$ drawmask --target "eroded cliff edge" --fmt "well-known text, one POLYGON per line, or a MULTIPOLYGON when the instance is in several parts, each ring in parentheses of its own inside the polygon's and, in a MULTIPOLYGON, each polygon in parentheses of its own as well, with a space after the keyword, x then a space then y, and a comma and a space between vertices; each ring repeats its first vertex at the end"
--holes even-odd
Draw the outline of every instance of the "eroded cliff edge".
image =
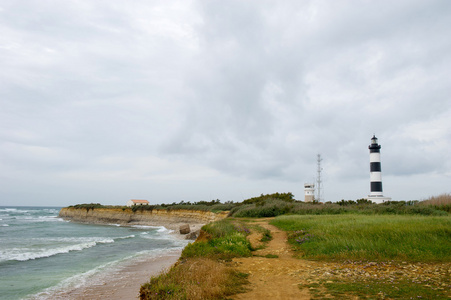
POLYGON ((65 220, 83 223, 98 224, 106 224, 135 225, 164 226, 169 229, 177 230, 181 224, 205 224, 225 218, 229 212, 225 212, 214 213, 209 211, 173 209, 173 210, 156 209, 150 210, 136 210, 134 213, 131 209, 111 208, 100 208, 90 209, 69 207, 61 208, 59 216, 65 220))

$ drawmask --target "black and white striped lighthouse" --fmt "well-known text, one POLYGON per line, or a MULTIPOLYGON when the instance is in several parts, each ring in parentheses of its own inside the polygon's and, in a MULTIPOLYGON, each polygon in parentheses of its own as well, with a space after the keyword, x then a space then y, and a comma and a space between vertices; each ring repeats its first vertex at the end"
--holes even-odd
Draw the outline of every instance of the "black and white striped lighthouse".
POLYGON ((377 203, 381 203, 392 200, 391 198, 385 197, 383 195, 382 180, 381 173, 381 168, 380 151, 381 147, 378 143, 378 139, 377 139, 374 134, 371 140, 371 144, 368 146, 370 153, 370 194, 367 199, 377 203))

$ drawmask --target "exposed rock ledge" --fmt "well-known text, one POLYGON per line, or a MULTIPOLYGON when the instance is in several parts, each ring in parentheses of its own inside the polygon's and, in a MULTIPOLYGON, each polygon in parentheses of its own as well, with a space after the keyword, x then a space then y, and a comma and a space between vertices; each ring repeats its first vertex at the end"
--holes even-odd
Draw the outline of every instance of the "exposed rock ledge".
POLYGON ((100 224, 140 225, 157 226, 164 226, 169 229, 178 230, 181 224, 188 224, 192 225, 194 230, 198 229, 196 225, 206 224, 227 217, 228 212, 213 213, 208 211, 190 210, 163 210, 155 209, 147 211, 146 210, 133 212, 131 209, 122 210, 121 208, 99 208, 91 209, 67 207, 61 209, 59 216, 63 219, 81 223, 100 224))

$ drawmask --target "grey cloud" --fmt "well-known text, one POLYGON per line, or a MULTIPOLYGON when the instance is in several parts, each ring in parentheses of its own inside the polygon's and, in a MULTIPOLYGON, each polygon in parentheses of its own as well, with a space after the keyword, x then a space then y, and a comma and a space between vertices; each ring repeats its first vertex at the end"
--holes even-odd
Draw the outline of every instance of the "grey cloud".
MULTIPOLYGON (((450 114, 450 40, 447 30, 450 26, 451 5, 446 1, 383 1, 363 3, 310 1, 277 3, 269 1, 185 2, 137 1, 125 4, 113 1, 21 2, 0 2, 0 31, 2 38, 0 45, 0 116, 0 164, 7 170, 0 174, 14 187, 20 186, 39 172, 46 174, 40 182, 43 195, 47 182, 56 182, 69 191, 85 185, 88 191, 78 195, 102 197, 102 189, 114 189, 118 196, 111 199, 119 203, 131 191, 126 187, 129 183, 141 194, 157 195, 171 202, 199 198, 217 192, 229 200, 277 190, 277 186, 290 189, 302 199, 302 181, 313 181, 316 153, 323 154, 325 175, 330 201, 368 193, 368 141, 375 132, 383 145, 383 180, 394 180, 384 186, 406 186, 406 181, 424 175, 427 181, 440 182, 449 175, 449 127, 446 116, 450 114), (169 189, 174 186, 172 194, 161 190, 159 186, 169 189), (191 176, 186 169, 196 169, 191 176), (439 181, 427 174, 437 174, 439 181), (239 181, 240 191, 233 191, 239 181), (131 173, 136 184, 130 182, 131 173)), ((390 191, 394 198, 417 197, 404 189, 390 191)), ((4 193, 20 199, 17 188, 4 193)))

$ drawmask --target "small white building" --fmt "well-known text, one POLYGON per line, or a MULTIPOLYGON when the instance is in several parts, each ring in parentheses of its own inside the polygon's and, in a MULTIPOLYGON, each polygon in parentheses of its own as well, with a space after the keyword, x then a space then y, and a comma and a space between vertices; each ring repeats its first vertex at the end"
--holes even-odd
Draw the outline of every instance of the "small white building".
POLYGON ((129 200, 126 204, 126 206, 130 207, 138 205, 149 205, 149 201, 145 200, 140 200, 133 199, 129 200))
POLYGON ((315 185, 312 183, 306 183, 304 184, 305 198, 305 202, 314 202, 314 194, 315 188, 314 190, 315 185))

